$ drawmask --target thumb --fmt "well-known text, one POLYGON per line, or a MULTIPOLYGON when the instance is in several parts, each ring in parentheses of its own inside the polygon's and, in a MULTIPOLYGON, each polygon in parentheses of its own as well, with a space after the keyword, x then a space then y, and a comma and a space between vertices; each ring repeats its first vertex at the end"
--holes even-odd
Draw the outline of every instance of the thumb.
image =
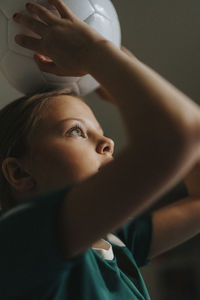
POLYGON ((34 55, 34 59, 38 66, 41 71, 44 72, 53 74, 61 76, 65 76, 67 75, 63 73, 52 60, 38 53, 34 55))

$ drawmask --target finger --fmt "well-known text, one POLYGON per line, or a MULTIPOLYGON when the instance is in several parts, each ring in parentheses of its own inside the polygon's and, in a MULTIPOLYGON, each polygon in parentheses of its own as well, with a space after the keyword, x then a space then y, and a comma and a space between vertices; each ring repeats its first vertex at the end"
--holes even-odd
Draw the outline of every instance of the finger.
POLYGON ((61 1, 63 0, 48 0, 48 1, 50 4, 55 6, 59 13, 62 18, 70 18, 74 15, 73 14, 69 8, 61 1))
POLYGON ((41 54, 42 53, 37 53, 34 55, 34 59, 35 58, 43 62, 53 62, 53 60, 46 56, 41 54))
POLYGON ((134 57, 133 53, 123 46, 119 47, 122 49, 120 50, 129 56, 132 57, 134 57))
POLYGON ((28 49, 32 50, 36 52, 42 52, 41 49, 41 40, 39 39, 37 39, 23 35, 16 35, 15 38, 16 43, 21 46, 28 49))
POLYGON ((30 29, 32 31, 40 35, 41 37, 46 31, 47 27, 48 26, 44 24, 31 17, 30 16, 18 13, 19 14, 15 14, 13 18, 17 23, 24 25, 30 29))
POLYGON ((66 76, 66 74, 60 70, 54 62, 46 57, 38 53, 34 55, 34 58, 39 68, 42 72, 54 74, 60 76, 66 76))
POLYGON ((102 99, 107 101, 107 96, 108 96, 104 89, 101 87, 95 90, 95 91, 102 99))
POLYGON ((36 3, 31 2, 26 4, 26 7, 29 12, 32 13, 36 14, 41 20, 45 21, 45 23, 49 24, 53 24, 57 21, 57 17, 49 10, 45 7, 37 3, 36 3))

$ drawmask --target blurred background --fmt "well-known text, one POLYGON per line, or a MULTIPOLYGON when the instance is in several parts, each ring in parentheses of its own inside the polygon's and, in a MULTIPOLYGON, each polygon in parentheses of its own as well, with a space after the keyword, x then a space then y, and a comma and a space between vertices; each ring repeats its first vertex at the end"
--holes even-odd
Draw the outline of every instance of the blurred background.
MULTIPOLYGON (((200 18, 200 2, 196 0, 189 1, 187 0, 150 1, 138 0, 112 0, 117 11, 121 25, 122 33, 122 45, 129 49, 141 60, 159 73, 194 100, 195 102, 200 103, 200 85, 199 81, 200 71, 200 42, 199 38, 200 18)), ((151 298, 155 300, 193 300, 200 299, 200 262, 199 255, 200 245, 199 236, 198 236, 178 247, 155 259, 147 266, 141 269, 150 294, 151 298)), ((112 138, 115 142, 115 155, 125 147, 127 141, 123 123, 117 110, 113 105, 102 100, 94 93, 93 93, 84 98, 94 112, 99 122, 101 123, 106 135, 112 138)), ((8 84, 0 73, 0 80, 1 96, 0 105, 13 100, 21 95, 8 84)), ((163 204, 184 197, 186 192, 182 182, 164 197, 163 204)))

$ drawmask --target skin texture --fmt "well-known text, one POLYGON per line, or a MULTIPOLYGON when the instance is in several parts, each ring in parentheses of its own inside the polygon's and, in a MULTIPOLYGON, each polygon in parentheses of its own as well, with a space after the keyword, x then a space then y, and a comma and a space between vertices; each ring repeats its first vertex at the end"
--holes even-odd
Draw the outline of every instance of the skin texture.
POLYGON ((110 139, 104 136, 101 128, 93 113, 87 104, 78 98, 73 96, 64 95, 54 97, 49 101, 38 127, 32 133, 29 137, 30 151, 27 156, 22 159, 9 158, 4 161, 4 173, 12 187, 16 200, 22 200, 23 198, 47 192, 51 190, 63 187, 68 184, 81 181, 95 174, 102 167, 113 160, 114 142, 110 139), (82 123, 76 120, 69 120, 61 123, 59 122, 67 118, 82 118, 87 124, 82 123), (78 123, 81 128, 77 128, 71 129, 78 123))
POLYGON ((15 41, 20 45, 34 51, 34 52, 39 54, 35 58, 43 70, 55 74, 63 76, 80 76, 89 73, 90 57, 87 53, 92 53, 96 43, 106 39, 101 35, 98 32, 81 20, 69 10, 62 1, 58 0, 47 1, 56 8, 61 17, 57 17, 47 9, 37 3, 33 3, 26 5, 26 8, 28 15, 21 13, 14 14, 13 18, 18 23, 24 25, 42 38, 37 39, 21 34, 15 36, 15 41), (50 60, 42 60, 40 55, 50 58, 50 60), (63 50, 67 45, 67 50, 63 57, 63 50), (40 20, 36 20, 35 15, 39 17, 40 20), (73 40, 72 46, 71 48, 71 43, 73 40), (52 44, 52 38, 54 42, 52 44))
MULTIPOLYGON (((101 37, 73 15, 69 9, 65 7, 61 0, 52 0, 48 2, 55 5, 61 15, 61 19, 54 17, 50 12, 36 4, 28 8, 29 18, 18 15, 15 21, 25 26, 41 36, 39 40, 34 39, 24 36, 16 36, 16 42, 21 46, 51 58, 50 63, 38 55, 36 60, 40 70, 59 75, 74 76, 90 73, 109 93, 119 106, 129 129, 131 141, 134 141, 138 133, 138 141, 140 145, 143 137, 140 131, 136 133, 136 128, 146 130, 151 122, 151 133, 149 147, 152 143, 152 139, 159 140, 161 145, 166 141, 163 137, 174 131, 178 124, 181 140, 187 136, 187 144, 192 144, 188 155, 195 159, 194 149, 197 149, 197 141, 191 142, 194 136, 194 127, 198 129, 198 134, 194 138, 199 140, 199 107, 190 101, 186 96, 164 80, 154 72, 136 59, 131 60, 121 55, 111 44, 106 46, 101 37), (40 24, 31 18, 31 13, 35 13, 48 25, 40 24), (157 123, 162 134, 154 135, 158 128, 157 123), (173 119, 171 124, 167 118, 173 119), (124 106, 124 97, 127 101, 124 106), (168 128, 172 123, 172 127, 168 128)), ((103 138, 97 131, 90 130, 90 139, 74 136, 69 139, 55 132, 47 130, 55 120, 51 118, 46 124, 44 134, 38 135, 36 140, 32 165, 29 159, 18 162, 10 160, 4 163, 4 170, 13 189, 22 196, 45 191, 50 188, 61 186, 71 180, 81 180, 97 172, 99 167, 110 160, 112 156, 108 146, 102 146, 99 153, 98 146, 103 138)), ((172 206, 154 213, 154 234, 150 257, 154 257, 192 237, 200 231, 199 217, 200 207, 199 196, 196 200, 190 197, 172 206)), ((65 110, 52 105, 52 117, 59 116, 58 120, 67 116, 62 115, 65 110)), ((73 248, 77 254, 80 248, 87 247, 86 243, 81 243, 73 248)), ((92 226, 90 235, 88 239, 92 240, 97 233, 92 226)), ((128 205, 126 201, 119 199, 119 204, 128 205)), ((88 223, 91 219, 83 220, 82 225, 86 222, 90 225, 95 223, 88 223)), ((194 179, 198 185, 198 179, 195 174, 194 179)), ((75 229, 72 224, 72 237, 75 229)), ((77 112, 77 108, 73 109, 73 113, 77 112)), ((155 148, 161 146, 157 142, 155 148)), ((134 192, 133 199, 137 198, 134 192)), ((175 144, 179 145, 175 138, 175 144)), ((155 165, 159 171, 159 165, 155 165)), ((162 154, 159 150, 157 155, 162 154)), ((84 112, 79 112, 76 116, 84 112)), ((182 164, 186 166, 186 161, 182 164)), ((67 247, 63 247, 67 252, 67 247)), ((75 196, 73 200, 77 200, 75 196)))

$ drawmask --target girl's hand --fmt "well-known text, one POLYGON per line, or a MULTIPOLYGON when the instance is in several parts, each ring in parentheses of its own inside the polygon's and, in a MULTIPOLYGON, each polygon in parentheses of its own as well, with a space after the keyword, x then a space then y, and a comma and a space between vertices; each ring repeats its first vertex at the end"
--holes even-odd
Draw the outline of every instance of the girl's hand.
POLYGON ((25 26, 42 38, 39 39, 19 34, 15 37, 16 43, 25 48, 32 50, 37 53, 34 57, 41 71, 63 76, 82 76, 89 73, 90 57, 95 54, 95 47, 96 43, 105 39, 105 38, 73 14, 71 10, 65 6, 62 0, 48 0, 49 4, 53 5, 58 11, 61 17, 58 17, 45 7, 36 3, 27 3, 26 8, 29 14, 27 15, 19 13, 14 15, 13 17, 16 22, 25 26))
MULTIPOLYGON (((108 93, 102 86, 98 88, 94 91, 104 100, 110 102, 114 104, 116 104, 116 103, 109 93, 108 93)), ((135 57, 128 49, 123 46, 121 46, 121 51, 128 55, 130 57, 134 57, 135 59, 135 57)))

